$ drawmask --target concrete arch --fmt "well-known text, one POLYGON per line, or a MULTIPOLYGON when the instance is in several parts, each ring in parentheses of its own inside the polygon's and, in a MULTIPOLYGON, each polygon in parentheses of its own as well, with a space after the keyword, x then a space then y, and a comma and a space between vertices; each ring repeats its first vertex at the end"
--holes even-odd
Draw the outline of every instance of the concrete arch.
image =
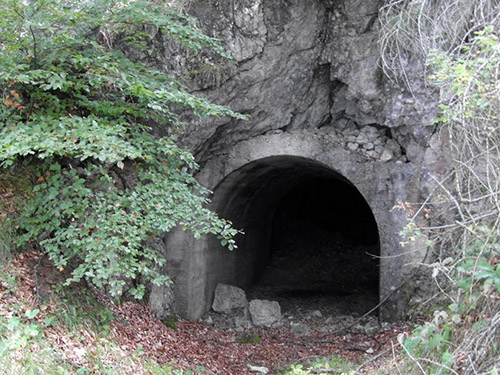
POLYGON ((174 290, 177 313, 190 319, 199 319, 210 307, 214 290, 218 281, 246 287, 261 273, 262 259, 269 256, 269 244, 274 213, 280 199, 293 188, 312 180, 327 184, 337 181, 353 187, 359 194, 373 216, 380 246, 379 299, 385 301, 379 313, 384 320, 392 320, 405 309, 398 288, 411 270, 410 263, 423 257, 425 249, 421 247, 403 249, 400 244, 399 232, 407 222, 403 212, 391 209, 400 202, 412 199, 410 186, 417 186, 410 164, 368 161, 353 153, 338 146, 329 135, 302 131, 291 133, 276 133, 263 135, 225 148, 219 156, 212 157, 203 167, 197 178, 214 192, 211 207, 221 215, 234 221, 236 227, 243 226, 246 235, 239 239, 241 249, 232 253, 221 247, 213 237, 195 241, 188 232, 176 231, 169 233, 165 239, 167 250, 168 272, 176 282, 174 290))

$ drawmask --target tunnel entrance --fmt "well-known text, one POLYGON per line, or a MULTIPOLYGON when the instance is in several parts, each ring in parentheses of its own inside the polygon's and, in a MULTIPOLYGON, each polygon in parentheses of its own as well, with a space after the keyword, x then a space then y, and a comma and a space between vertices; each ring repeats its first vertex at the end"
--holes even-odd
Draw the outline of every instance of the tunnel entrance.
POLYGON ((246 234, 237 238, 239 249, 230 254, 213 242, 210 248, 218 247, 217 251, 209 251, 208 256, 212 271, 209 275, 209 294, 217 283, 221 282, 239 286, 246 290, 249 298, 275 300, 279 302, 284 313, 289 312, 319 310, 329 315, 358 314, 364 313, 376 305, 379 299, 379 261, 380 250, 378 229, 370 207, 356 187, 341 175, 324 165, 301 157, 281 156, 262 159, 250 163, 229 175, 216 189, 214 200, 220 215, 233 221, 235 226, 244 230, 246 234))

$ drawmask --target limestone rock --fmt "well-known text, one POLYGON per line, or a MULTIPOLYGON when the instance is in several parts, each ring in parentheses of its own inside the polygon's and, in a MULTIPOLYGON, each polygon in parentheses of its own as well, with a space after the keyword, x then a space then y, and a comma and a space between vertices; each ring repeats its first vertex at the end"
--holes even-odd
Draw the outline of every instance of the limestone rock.
POLYGON ((384 149, 380 157, 380 159, 382 162, 386 162, 391 160, 392 159, 394 155, 393 154, 390 150, 386 149, 384 149))
POLYGON ((359 145, 356 143, 348 143, 347 146, 348 149, 352 151, 356 151, 358 149, 359 145))
POLYGON ((281 309, 279 303, 275 301, 261 300, 252 300, 249 305, 249 311, 253 324, 257 326, 261 326, 270 327, 275 324, 280 322, 281 318, 281 309))
MULTIPOLYGON (((435 95, 423 85, 409 91, 399 85, 394 85, 381 73, 378 62, 380 58, 377 15, 380 4, 376 1, 348 0, 340 2, 319 0, 282 2, 241 0, 197 1, 188 10, 199 18, 201 27, 210 35, 220 39, 231 55, 235 56, 236 64, 225 64, 210 56, 207 61, 187 55, 177 59, 177 52, 167 46, 161 46, 159 55, 148 54, 143 60, 180 77, 193 77, 189 89, 203 97, 250 116, 243 124, 227 116, 200 118, 183 113, 184 131, 179 136, 179 144, 193 151, 201 167, 196 177, 210 189, 217 189, 233 171, 243 172, 245 182, 252 172, 250 162, 261 168, 260 160, 278 160, 289 154, 297 165, 300 157, 334 170, 347 179, 361 191, 379 224, 381 247, 389 256, 381 274, 380 293, 384 296, 392 285, 398 285, 411 269, 402 265, 420 263, 419 255, 391 256, 400 253, 411 254, 401 249, 396 235, 405 223, 404 215, 391 210, 401 196, 411 202, 420 200, 426 175, 446 175, 445 160, 439 162, 443 148, 438 141, 433 149, 424 155, 435 129, 433 123, 436 113, 435 95)), ((234 264, 240 264, 239 257, 232 263, 207 256, 216 251, 208 241, 199 246, 179 232, 168 233, 167 271, 175 280, 175 307, 181 315, 195 319, 209 307, 215 286, 211 276, 204 282, 204 275, 235 275, 224 280, 229 283, 237 283, 244 277, 252 278, 250 271, 226 270, 234 264), (196 246, 196 252, 183 251, 196 246)), ((260 210, 252 220, 270 217, 281 191, 292 188, 280 179, 279 184, 270 186, 269 211, 260 210)), ((380 311, 399 310, 399 293, 394 293, 380 311)), ((408 65, 411 82, 421 82, 423 67, 408 65)), ((243 264, 259 262, 268 254, 259 254, 253 259, 242 259, 243 264)), ((160 127, 153 133, 168 136, 170 129, 160 127)), ((255 232, 267 233, 263 223, 255 232)), ((239 254, 258 254, 252 249, 239 254)), ((256 240, 255 250, 262 248, 256 240)), ((249 225, 245 218, 241 227, 249 225)), ((169 295, 161 292, 162 299, 169 295)))
POLYGON ((365 324, 364 329, 365 333, 370 336, 372 336, 376 334, 380 329, 378 322, 375 320, 370 320, 369 322, 365 324))
POLYGON ((252 328, 252 324, 250 320, 247 317, 243 316, 238 316, 233 319, 234 325, 236 329, 247 329, 252 328))
POLYGON ((369 140, 365 134, 361 133, 360 133, 356 139, 356 142, 359 144, 365 144, 369 142, 369 140))
POLYGON ((307 325, 302 323, 298 323, 298 324, 292 326, 290 330, 291 333, 295 335, 307 335, 310 333, 310 329, 307 325))
POLYGON ((392 153, 396 155, 401 154, 401 148, 397 141, 393 139, 388 139, 385 146, 386 149, 391 151, 392 153))
POLYGON ((269 371, 270 370, 266 367, 258 366, 248 365, 249 369, 250 372, 255 373, 267 374, 269 371))
POLYGON ((316 310, 312 312, 311 315, 313 317, 318 318, 322 318, 323 316, 323 315, 320 310, 316 310))
POLYGON ((229 285, 223 284, 218 284, 216 288, 215 293, 214 300, 212 305, 212 309, 217 312, 224 313, 228 314, 236 310, 240 309, 244 309, 248 304, 245 292, 241 289, 237 287, 229 285))

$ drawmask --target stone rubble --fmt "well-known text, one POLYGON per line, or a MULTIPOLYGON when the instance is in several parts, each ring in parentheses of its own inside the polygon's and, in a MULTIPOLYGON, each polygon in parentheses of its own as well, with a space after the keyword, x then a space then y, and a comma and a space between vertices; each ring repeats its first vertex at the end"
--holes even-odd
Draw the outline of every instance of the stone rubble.
POLYGON ((372 161, 377 161, 386 162, 393 161, 408 162, 401 145, 395 140, 387 135, 387 129, 379 128, 375 126, 367 125, 360 128, 353 122, 347 122, 342 119, 328 126, 322 127, 321 130, 326 132, 333 133, 343 147, 352 152, 357 153, 372 161))
POLYGON ((299 323, 292 325, 290 331, 292 334, 300 336, 304 335, 308 335, 311 331, 311 330, 308 325, 307 325, 303 323, 299 323))
POLYGON ((279 303, 275 301, 261 300, 251 300, 249 306, 249 311, 252 321, 255 326, 259 326, 270 327, 275 326, 280 323, 281 319, 281 309, 279 303))
POLYGON ((235 311, 239 310, 243 310, 247 307, 248 303, 245 292, 241 289, 237 287, 229 285, 223 284, 218 284, 215 291, 214 300, 212 305, 212 309, 217 312, 229 314, 235 311))

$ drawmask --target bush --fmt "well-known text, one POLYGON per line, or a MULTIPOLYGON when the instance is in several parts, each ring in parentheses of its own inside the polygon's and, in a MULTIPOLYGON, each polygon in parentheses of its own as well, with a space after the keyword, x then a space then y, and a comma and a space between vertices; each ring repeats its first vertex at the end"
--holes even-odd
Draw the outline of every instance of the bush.
POLYGON ((189 110, 200 116, 230 116, 241 119, 242 115, 189 94, 184 87, 164 73, 129 59, 120 49, 145 49, 153 40, 148 30, 153 28, 195 50, 208 48, 225 57, 219 42, 202 34, 193 20, 159 3, 148 1, 128 0, 64 1, 44 0, 24 2, 5 0, 0 7, 0 89, 4 98, 0 103, 0 161, 2 166, 15 168, 22 161, 36 167, 37 172, 33 198, 19 220, 19 226, 24 233, 19 240, 20 246, 34 240, 60 269, 76 265, 69 282, 84 278, 118 296, 126 289, 137 298, 144 294, 144 281, 163 285, 170 281, 156 270, 164 261, 158 252, 143 245, 147 239, 160 235, 178 225, 198 238, 209 233, 216 235, 230 249, 236 248, 233 238, 236 232, 229 223, 204 207, 209 192, 191 176, 197 167, 191 152, 177 146, 175 134, 181 127, 177 110, 189 110), (159 139, 151 135, 151 125, 170 130, 171 136, 159 139))

